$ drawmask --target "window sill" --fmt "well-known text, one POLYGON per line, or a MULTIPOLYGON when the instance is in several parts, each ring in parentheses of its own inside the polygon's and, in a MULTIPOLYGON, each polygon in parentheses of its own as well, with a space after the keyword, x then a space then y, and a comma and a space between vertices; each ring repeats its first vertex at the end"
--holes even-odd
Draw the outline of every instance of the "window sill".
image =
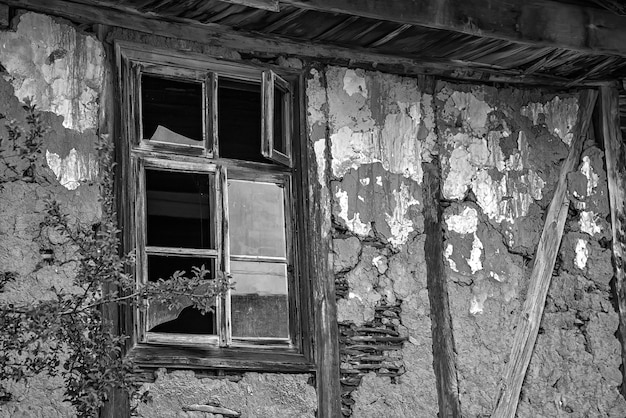
POLYGON ((292 349, 283 348, 237 347, 231 347, 225 348, 195 345, 172 345, 141 343, 132 348, 128 353, 128 357, 133 360, 139 368, 144 369, 166 368, 199 370, 203 369, 222 370, 233 370, 296 373, 306 373, 315 371, 315 365, 306 359, 304 355, 292 349))

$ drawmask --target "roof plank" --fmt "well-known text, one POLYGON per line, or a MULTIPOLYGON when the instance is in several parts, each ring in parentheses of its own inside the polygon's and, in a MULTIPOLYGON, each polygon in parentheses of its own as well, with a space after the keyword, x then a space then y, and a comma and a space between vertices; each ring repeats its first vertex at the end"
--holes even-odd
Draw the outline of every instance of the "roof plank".
POLYGON ((626 56, 626 16, 619 16, 606 10, 584 7, 547 0, 446 0, 407 0, 397 1, 361 0, 279 0, 284 4, 311 10, 339 13, 451 31, 478 36, 543 46, 556 47, 588 52, 608 53, 626 56))

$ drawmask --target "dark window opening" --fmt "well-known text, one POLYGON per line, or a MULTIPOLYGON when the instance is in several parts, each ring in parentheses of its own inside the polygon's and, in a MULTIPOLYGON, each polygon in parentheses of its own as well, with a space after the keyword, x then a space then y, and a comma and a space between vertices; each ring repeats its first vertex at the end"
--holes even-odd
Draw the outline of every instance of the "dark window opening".
POLYGON ((151 75, 143 74, 141 80, 142 120, 143 138, 177 144, 203 146, 203 94, 202 83, 176 80, 151 75))
POLYGON ((202 314, 199 310, 192 307, 185 307, 180 313, 177 318, 158 325, 149 330, 150 332, 173 333, 198 334, 216 334, 215 320, 215 316, 213 312, 207 312, 206 314, 202 314))
MULTIPOLYGON (((178 306, 173 306, 155 301, 149 301, 148 316, 148 328, 149 332, 216 334, 217 330, 214 313, 201 314, 199 310, 192 307, 190 299, 185 295, 174 299, 178 306)), ((214 260, 210 259, 194 257, 181 257, 148 255, 148 281, 155 281, 162 279, 167 280, 177 271, 184 271, 187 278, 191 276, 192 267, 204 267, 211 272, 204 278, 208 281, 215 277, 215 271, 214 260)), ((202 285, 192 291, 196 294, 201 294, 205 290, 202 285)))
POLYGON ((219 152, 221 157, 260 162, 268 162, 261 154, 262 122, 262 104, 261 83, 223 78, 219 78, 218 85, 218 124, 219 152))
POLYGON ((147 223, 147 245, 154 246, 206 249, 214 248, 211 230, 212 209, 210 204, 209 183, 209 175, 205 174, 173 172, 146 169, 146 183, 147 197, 146 201, 147 223))

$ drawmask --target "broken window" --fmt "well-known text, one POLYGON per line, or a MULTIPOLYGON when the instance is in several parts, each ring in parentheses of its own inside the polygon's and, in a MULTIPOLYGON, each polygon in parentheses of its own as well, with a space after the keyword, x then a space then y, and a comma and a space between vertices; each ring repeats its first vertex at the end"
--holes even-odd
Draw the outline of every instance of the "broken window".
POLYGON ((159 53, 134 46, 118 44, 121 80, 125 101, 123 117, 128 140, 131 178, 128 183, 129 196, 133 203, 134 242, 137 258, 136 276, 139 286, 202 266, 209 272, 203 278, 208 284, 220 273, 232 278, 232 289, 222 297, 216 297, 212 311, 204 314, 193 307, 190 298, 181 296, 169 305, 150 300, 134 313, 137 344, 154 343, 170 345, 198 344, 223 349, 254 346, 299 350, 303 339, 302 292, 297 252, 295 201, 300 196, 292 163, 296 77, 278 75, 269 69, 210 60, 203 57, 163 53, 162 62, 159 53))

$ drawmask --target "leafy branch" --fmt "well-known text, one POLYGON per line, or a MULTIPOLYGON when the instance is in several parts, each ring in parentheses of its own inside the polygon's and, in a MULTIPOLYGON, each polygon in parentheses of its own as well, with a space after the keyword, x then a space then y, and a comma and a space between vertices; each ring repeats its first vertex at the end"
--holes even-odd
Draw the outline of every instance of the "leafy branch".
MULTIPOLYGON (((112 389, 124 389, 132 398, 146 401, 146 394, 139 395, 140 385, 132 361, 123 355, 128 336, 119 334, 116 325, 104 320, 103 310, 110 303, 124 304, 132 308, 145 308, 145 301, 153 301, 164 304, 172 309, 179 307, 181 296, 185 296, 191 305, 205 313, 212 310, 215 297, 224 294, 230 287, 229 278, 220 273, 213 279, 205 266, 193 267, 191 272, 177 271, 168 279, 151 282, 139 287, 131 273, 135 260, 133 254, 120 254, 119 232, 116 222, 113 176, 114 165, 111 145, 101 140, 97 146, 101 170, 98 184, 103 215, 98 225, 84 225, 66 214, 59 203, 53 200, 47 200, 42 230, 54 231, 63 238, 62 243, 48 243, 50 247, 61 246, 74 252, 72 258, 78 261, 72 286, 48 289, 50 296, 31 305, 0 304, 0 384, 0 402, 10 400, 11 396, 6 385, 6 381, 23 382, 36 375, 43 373, 52 376, 60 375, 65 383, 65 396, 81 417, 96 417, 112 389)), ((4 121, 8 137, 0 139, 0 167, 5 166, 4 174, 0 171, 0 185, 12 181, 38 181, 37 172, 45 130, 35 106, 29 100, 25 106, 27 128, 23 129, 14 121, 4 121)), ((5 292, 8 284, 18 279, 17 273, 0 271, 0 292, 5 292)))

